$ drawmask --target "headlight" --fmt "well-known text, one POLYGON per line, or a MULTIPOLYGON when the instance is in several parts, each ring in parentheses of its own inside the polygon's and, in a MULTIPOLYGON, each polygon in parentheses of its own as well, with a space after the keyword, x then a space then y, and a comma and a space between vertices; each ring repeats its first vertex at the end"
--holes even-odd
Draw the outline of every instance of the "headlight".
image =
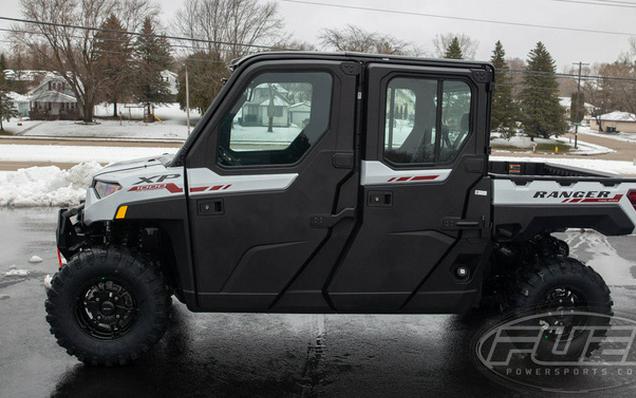
POLYGON ((120 185, 116 183, 111 183, 100 181, 95 181, 94 188, 99 198, 104 198, 121 189, 120 185))

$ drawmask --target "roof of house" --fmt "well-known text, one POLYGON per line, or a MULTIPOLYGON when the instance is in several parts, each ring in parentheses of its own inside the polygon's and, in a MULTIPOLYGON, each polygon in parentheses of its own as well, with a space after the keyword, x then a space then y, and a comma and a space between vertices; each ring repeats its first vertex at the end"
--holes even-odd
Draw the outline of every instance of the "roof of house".
POLYGON ((12 92, 7 92, 7 96, 9 97, 11 101, 16 102, 29 102, 29 98, 27 95, 23 95, 16 92, 10 91, 12 92))
POLYGON ((289 107, 291 111, 292 110, 298 110, 307 111, 311 109, 311 105, 308 101, 304 101, 292 105, 289 107))
POLYGON ((603 121, 610 121, 631 122, 636 122, 636 115, 631 113, 618 111, 613 112, 601 115, 598 118, 603 121))
POLYGON ((39 84, 29 91, 29 95, 34 93, 43 87, 44 87, 51 81, 57 81, 61 80, 65 82, 66 82, 62 76, 55 74, 47 76, 46 76, 39 84))
POLYGON ((64 103, 75 103, 77 102, 76 98, 66 94, 60 92, 54 91, 46 91, 42 93, 31 97, 31 102, 41 102, 64 103))

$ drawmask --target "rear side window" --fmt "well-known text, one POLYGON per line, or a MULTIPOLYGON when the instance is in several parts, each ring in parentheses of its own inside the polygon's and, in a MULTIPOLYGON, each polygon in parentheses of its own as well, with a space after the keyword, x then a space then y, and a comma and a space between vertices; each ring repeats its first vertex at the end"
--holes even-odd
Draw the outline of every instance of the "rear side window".
POLYGON ((223 166, 278 165, 295 163, 313 146, 328 129, 330 114, 332 86, 332 76, 325 72, 277 72, 262 74, 252 80, 239 99, 222 120, 219 132, 219 143, 217 147, 217 162, 223 166))
POLYGON ((394 78, 389 83, 386 94, 384 137, 384 158, 391 163, 404 165, 442 163, 452 161, 457 155, 470 133, 471 90, 469 86, 462 81, 413 78, 394 78))

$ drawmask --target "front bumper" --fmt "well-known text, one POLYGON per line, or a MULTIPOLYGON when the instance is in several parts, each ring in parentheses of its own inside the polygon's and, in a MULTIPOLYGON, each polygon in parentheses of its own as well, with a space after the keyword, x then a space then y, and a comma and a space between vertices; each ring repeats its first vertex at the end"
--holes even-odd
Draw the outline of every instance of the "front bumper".
POLYGON ((60 209, 58 213, 58 220, 56 232, 56 241, 59 252, 67 259, 77 253, 84 243, 84 234, 82 230, 82 219, 83 205, 78 207, 69 209, 60 209), (75 223, 73 220, 75 217, 75 223))

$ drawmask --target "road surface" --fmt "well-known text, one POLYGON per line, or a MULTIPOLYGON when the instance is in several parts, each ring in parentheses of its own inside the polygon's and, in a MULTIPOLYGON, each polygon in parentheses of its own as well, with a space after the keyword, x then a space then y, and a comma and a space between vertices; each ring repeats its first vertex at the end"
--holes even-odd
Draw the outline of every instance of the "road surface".
MULTIPOLYGON (((3 226, 0 230, 0 357, 0 397, 84 397, 101 396, 124 397, 331 397, 435 396, 480 397, 543 397, 541 393, 511 391, 483 376, 470 359, 467 348, 480 321, 449 315, 411 315, 407 316, 339 315, 195 314, 189 313, 181 304, 175 304, 175 317, 167 334, 153 350, 134 365, 123 368, 103 369, 86 367, 65 353, 55 342, 44 319, 44 275, 55 270, 54 242, 55 211, 51 209, 0 209, 3 226), (27 277, 8 277, 3 275, 13 266, 31 271, 27 277), (38 264, 29 264, 28 260, 35 253, 45 260, 38 264)), ((636 304, 636 253, 632 237, 605 238, 597 234, 572 232, 563 236, 571 243, 574 255, 593 265, 609 281, 617 310, 632 311, 636 304)), ((636 386, 630 386, 620 390, 604 391, 588 396, 620 398, 636 397, 636 386)))

